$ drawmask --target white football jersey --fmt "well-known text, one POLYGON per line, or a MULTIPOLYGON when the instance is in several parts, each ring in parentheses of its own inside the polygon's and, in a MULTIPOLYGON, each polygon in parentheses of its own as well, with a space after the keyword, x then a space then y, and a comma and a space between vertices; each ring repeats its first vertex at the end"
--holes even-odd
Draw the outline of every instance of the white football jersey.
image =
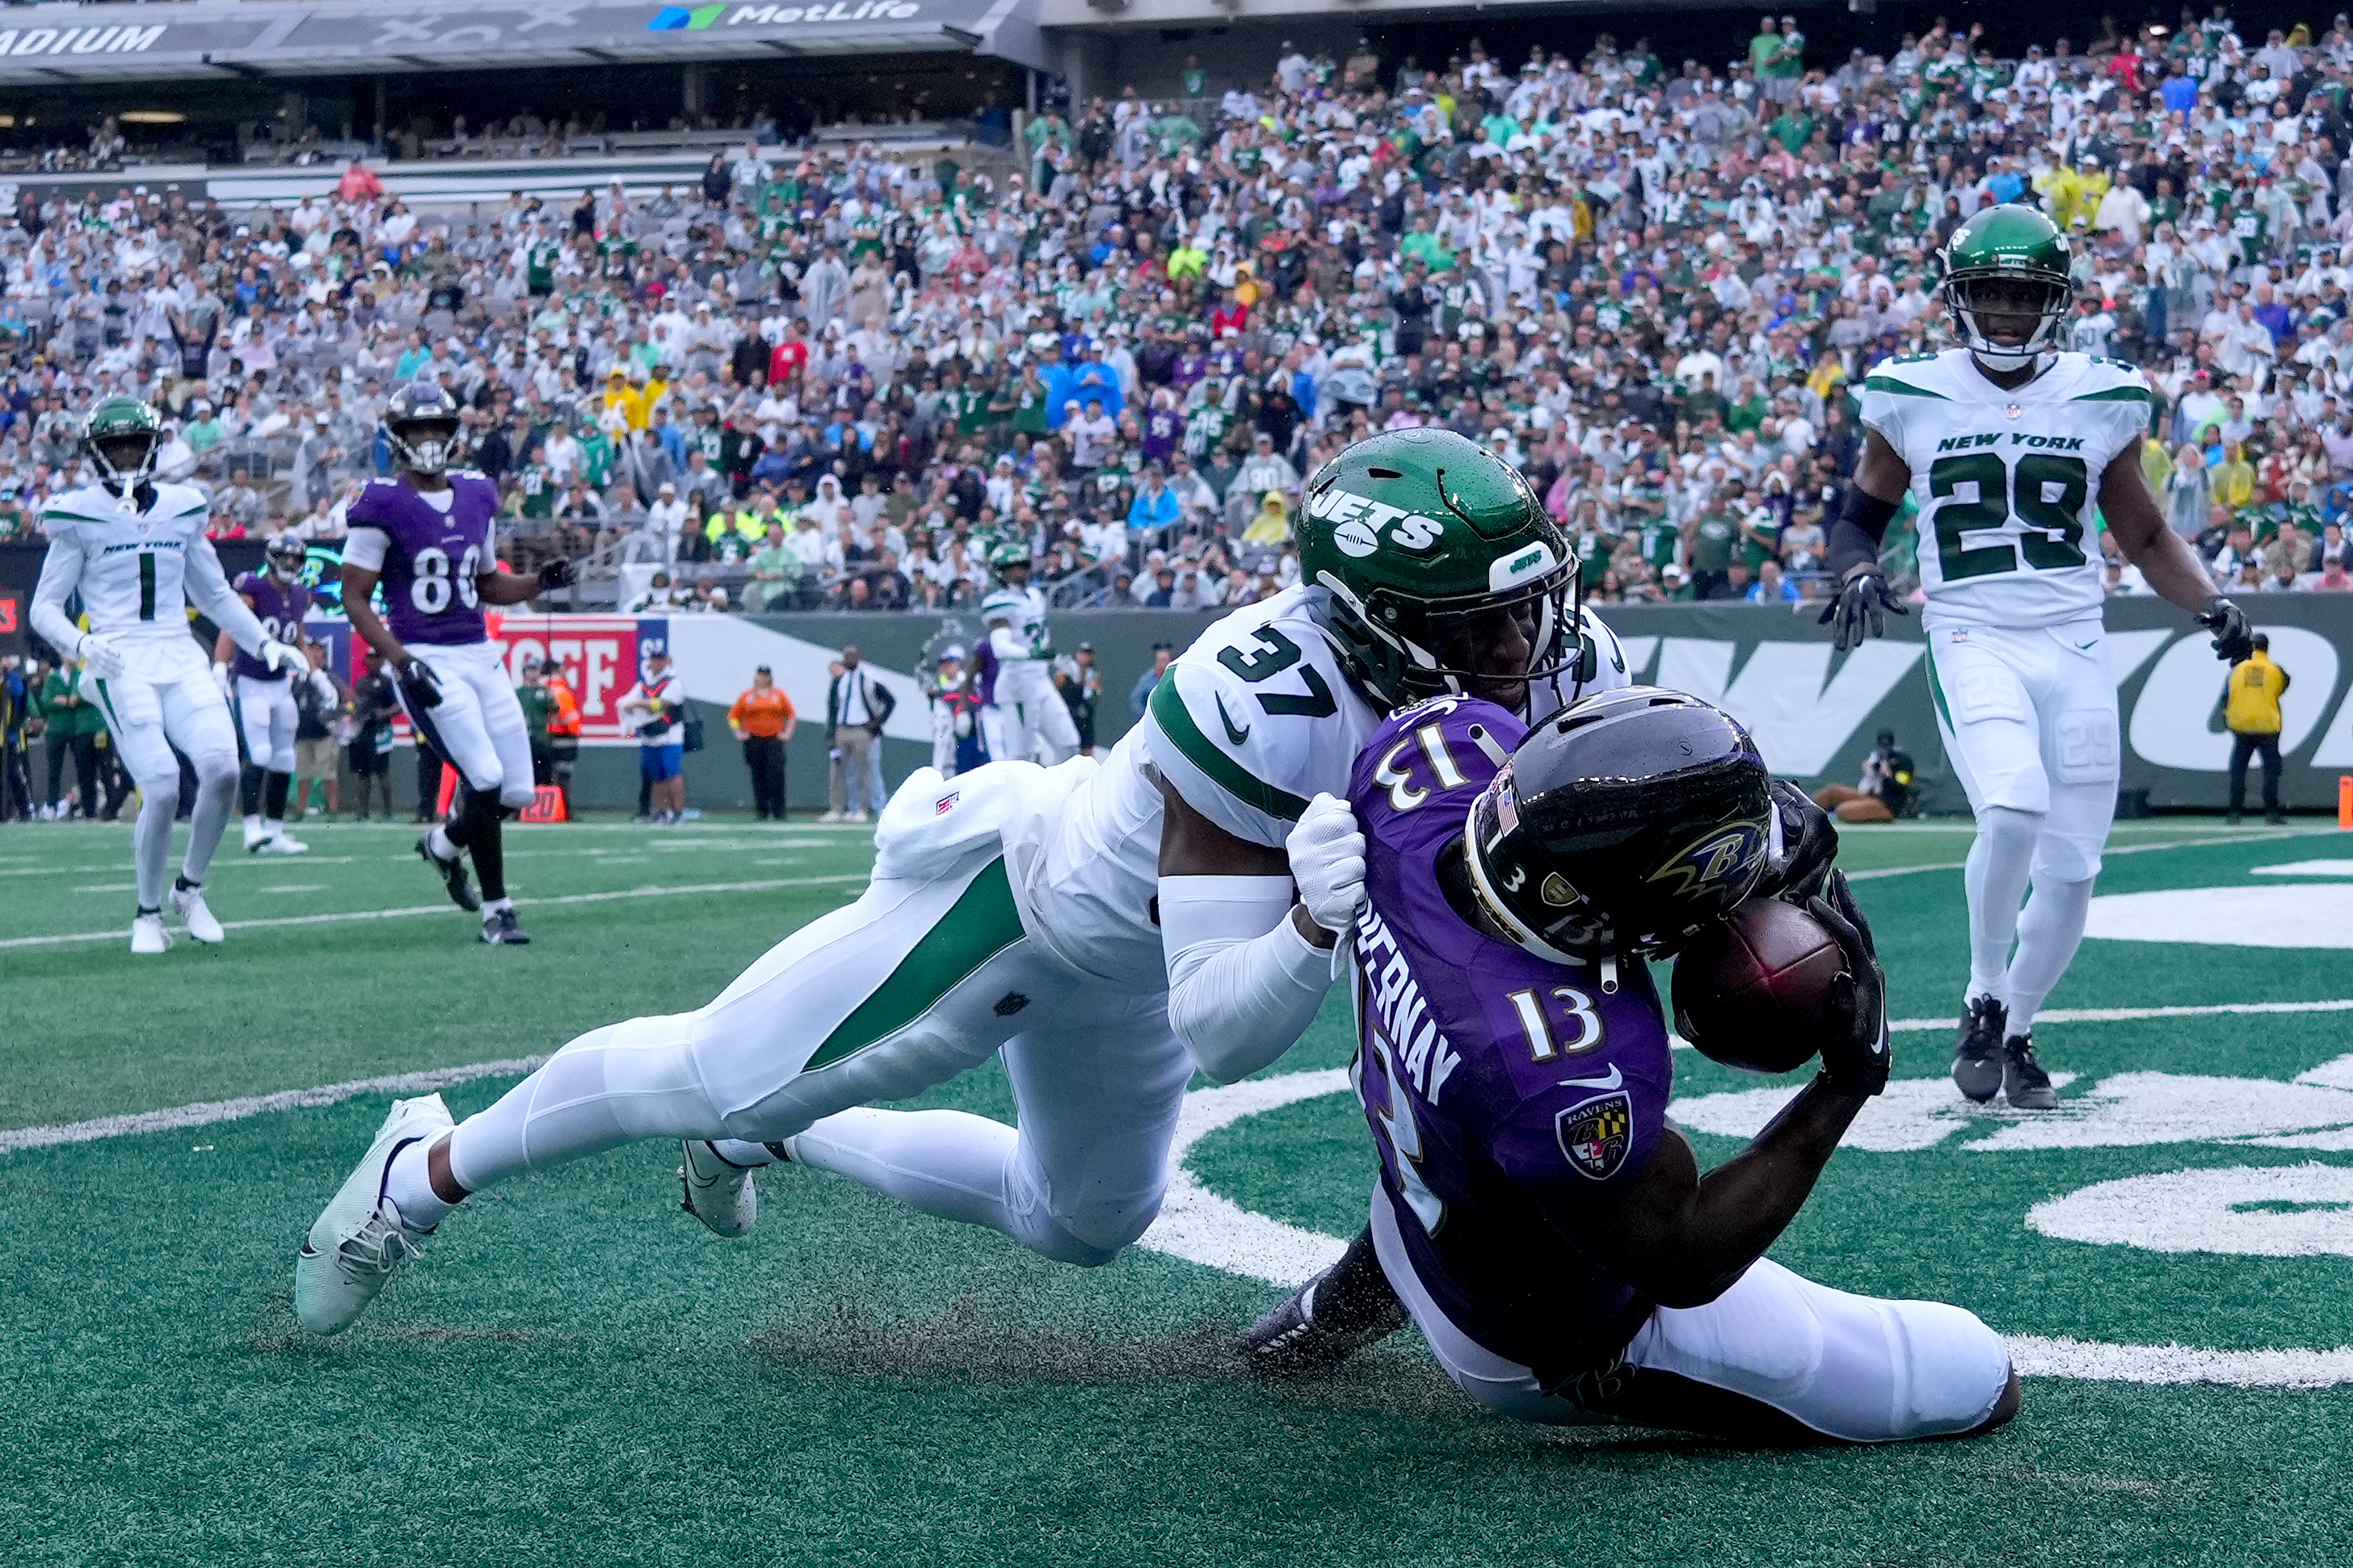
MULTIPOLYGON (((1316 621, 1313 596, 1324 591, 1299 585, 1221 617, 1174 661, 1153 692, 1145 716, 1073 793, 1034 818, 1042 843, 1033 849, 1008 842, 1017 860, 1038 865, 1041 896, 1024 881, 1016 885, 1036 934, 1074 965, 1111 981, 1148 990, 1164 984, 1165 959, 1155 918, 1163 780, 1203 816, 1244 841, 1281 848, 1304 806, 1319 792, 1345 796, 1356 756, 1385 716, 1343 675, 1337 655, 1316 621)), ((1629 684, 1625 656, 1608 628, 1588 612, 1582 627, 1595 652, 1588 693, 1629 684)), ((1541 719, 1559 704, 1548 684, 1534 687, 1531 716, 1541 719)))
POLYGON ((1908 467, 1917 514, 1919 570, 1926 597, 1926 626, 2043 626, 2099 616, 2104 603, 2097 535, 2101 473, 2119 454, 2137 452, 2147 432, 2153 397, 2138 368, 2120 361, 2062 352, 2047 370, 2022 387, 2004 390, 1987 378, 1964 348, 1884 361, 1869 372, 1861 397, 1862 423, 1886 439, 1908 467))
POLYGON ((40 515, 47 538, 78 546, 83 556, 78 585, 92 630, 138 640, 189 640, 186 583, 191 557, 201 552, 216 578, 222 573, 204 530, 209 509, 205 493, 189 485, 157 483, 153 507, 143 512, 111 489, 92 484, 55 496, 40 515))
POLYGON ((1002 656, 1008 662, 1037 657, 1029 650, 1049 647, 1046 601, 1042 591, 1033 585, 1018 589, 1007 584, 998 584, 982 600, 980 614, 985 627, 998 620, 1006 621, 1020 648, 1017 652, 1002 656))

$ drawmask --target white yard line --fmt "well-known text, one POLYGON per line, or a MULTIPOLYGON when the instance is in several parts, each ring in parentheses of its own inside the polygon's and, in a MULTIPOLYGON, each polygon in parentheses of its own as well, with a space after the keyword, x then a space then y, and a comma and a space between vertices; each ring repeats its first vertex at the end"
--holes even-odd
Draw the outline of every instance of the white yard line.
POLYGON ((533 1057, 374 1078, 336 1084, 98 1119, 67 1125, 0 1131, 0 1152, 199 1127, 281 1110, 322 1107, 364 1094, 384 1093, 417 1094, 485 1077, 517 1076, 533 1071, 546 1058, 533 1057))
MULTIPOLYGON (((2242 833, 2149 844, 2107 845, 2103 853, 2108 856, 2144 853, 2216 845, 2254 844, 2293 837, 2313 837, 2316 830, 2284 830, 2242 833)), ((1966 862, 1946 862, 1845 872, 1848 881, 1870 880, 1923 872, 1964 870, 1966 862)))
MULTIPOLYGON (((532 908, 687 895, 758 891, 868 881, 867 872, 837 875, 695 885, 662 886, 532 899, 532 908)), ((446 914, 456 907, 447 902, 385 910, 324 913, 222 922, 227 931, 323 924, 446 914)), ((106 941, 121 942, 128 934, 125 930, 0 939, 0 950, 106 941)))
MULTIPOLYGON (((2353 1011, 2353 998, 2292 1002, 2270 1002, 2118 1008, 2046 1009, 2035 1014, 2036 1025, 2117 1022, 2231 1015, 2274 1015, 2353 1011)), ((1957 1028, 1958 1016, 1951 1017, 1890 1020, 1888 1026, 1892 1032, 1926 1031, 1957 1028)))

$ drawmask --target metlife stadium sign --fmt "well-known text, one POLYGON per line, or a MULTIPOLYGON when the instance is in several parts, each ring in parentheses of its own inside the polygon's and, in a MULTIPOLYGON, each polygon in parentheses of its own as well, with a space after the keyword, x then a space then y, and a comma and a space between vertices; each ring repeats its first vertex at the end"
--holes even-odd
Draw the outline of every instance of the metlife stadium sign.
POLYGON ((0 83, 331 76, 828 55, 938 51, 988 52, 1001 29, 1009 44, 1036 37, 1034 0, 815 0, 809 4, 728 4, 686 6, 643 3, 483 5, 438 0, 409 4, 289 5, 197 0, 167 7, 127 5, 47 5, 7 9, 0 34, 0 83))

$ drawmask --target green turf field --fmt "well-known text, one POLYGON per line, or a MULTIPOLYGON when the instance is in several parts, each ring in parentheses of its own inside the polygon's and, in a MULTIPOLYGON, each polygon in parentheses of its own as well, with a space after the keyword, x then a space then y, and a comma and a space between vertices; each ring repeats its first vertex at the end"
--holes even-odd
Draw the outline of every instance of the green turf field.
MULTIPOLYGON (((286 1307, 293 1249, 394 1097, 383 1088, 93 1127, 75 1123, 541 1055, 595 1024, 698 1005, 784 932, 856 895, 868 855, 857 830, 715 822, 662 830, 600 822, 515 832, 509 863, 533 946, 484 950, 394 826, 305 826, 311 855, 255 863, 229 850, 209 884, 230 942, 132 961, 127 829, 38 825, 0 831, 0 1563, 2332 1563, 2353 1557, 2353 838, 2174 817, 2119 826, 2086 947, 2037 1034, 2047 1066, 2075 1076, 2057 1116, 1965 1115, 1942 1074, 1963 978, 1962 826, 1851 830, 1845 852, 1891 973, 1901 1082, 1862 1121, 1777 1258, 1846 1289, 1960 1301, 2010 1335, 2029 1384, 2021 1419, 1985 1441, 1878 1450, 1759 1454, 1639 1431, 1525 1429, 1473 1411, 1409 1331, 1325 1384, 1262 1390, 1235 1373, 1229 1336, 1279 1297, 1280 1258, 1237 1245, 1217 1268, 1142 1247, 1096 1272, 1040 1261, 996 1236, 909 1214, 821 1172, 772 1173, 754 1238, 728 1245, 677 1211, 674 1147, 646 1145, 485 1194, 354 1329, 331 1342, 302 1336, 286 1307)), ((1372 1157, 1355 1103, 1326 1077, 1237 1090, 1271 1107, 1200 1133, 1175 1202, 1218 1197, 1282 1223, 1296 1247, 1360 1225, 1372 1157)), ((1775 1088, 1679 1053, 1678 1112, 1710 1161, 1770 1114, 1775 1088)), ((1339 1068, 1348 1051, 1336 1007, 1268 1079, 1339 1068)), ((1010 1115, 993 1070, 941 1089, 925 1102, 1010 1115)), ((512 1067, 447 1088, 461 1117, 513 1082, 512 1067)))

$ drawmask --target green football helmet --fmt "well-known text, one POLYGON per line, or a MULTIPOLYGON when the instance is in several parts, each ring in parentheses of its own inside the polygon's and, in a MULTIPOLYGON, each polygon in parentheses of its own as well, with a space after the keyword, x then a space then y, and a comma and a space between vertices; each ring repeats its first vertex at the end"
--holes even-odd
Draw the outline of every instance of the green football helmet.
POLYGON ((2030 206, 2011 203, 1981 210, 1955 231, 1944 250, 1943 300, 1956 333, 1983 367, 2005 374, 2025 368, 2056 349, 2073 293, 2070 247, 2066 237, 2047 216, 2030 206), (1982 295, 1993 285, 2025 286, 2037 302, 2025 308, 2037 323, 2021 342, 2005 342, 1989 334, 1982 317, 2021 315, 2020 306, 1998 308, 1982 295))
POLYGON ((1017 567, 1028 570, 1033 565, 1027 543, 1016 539, 1001 537, 987 546, 985 557, 986 563, 992 574, 1000 578, 1007 569, 1017 567))
POLYGON ((153 476, 157 454, 165 438, 162 417, 154 406, 130 395, 112 395, 100 401, 86 417, 81 435, 81 448, 105 484, 127 498, 153 476))
POLYGON ((1303 584, 1324 590, 1323 626, 1352 679, 1389 710, 1435 696, 1463 693, 1494 674, 1476 669, 1472 623, 1502 614, 1516 617, 1531 648, 1527 679, 1556 680, 1575 664, 1577 571, 1562 536, 1525 479, 1476 443, 1443 428, 1419 427, 1376 435, 1345 449, 1311 478, 1295 527, 1303 584))

